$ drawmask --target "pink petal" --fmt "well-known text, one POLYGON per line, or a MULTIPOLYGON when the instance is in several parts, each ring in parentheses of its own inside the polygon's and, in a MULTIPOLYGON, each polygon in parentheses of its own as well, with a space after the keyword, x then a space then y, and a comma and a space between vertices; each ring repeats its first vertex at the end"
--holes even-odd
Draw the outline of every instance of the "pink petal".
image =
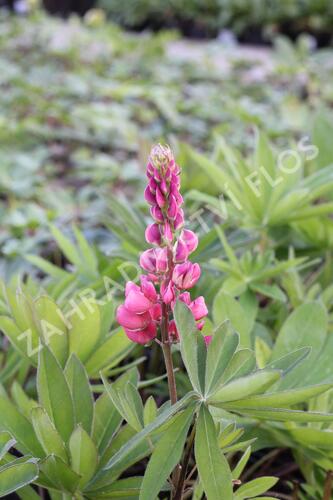
POLYGON ((124 330, 128 338, 134 342, 144 345, 152 340, 156 337, 156 326, 151 322, 145 329, 139 330, 132 330, 125 328, 124 330))
POLYGON ((162 248, 156 249, 156 271, 159 273, 163 273, 167 272, 168 268, 168 251, 166 247, 162 248))
POLYGON ((170 282, 167 284, 164 282, 162 283, 161 288, 161 293, 163 301, 165 304, 169 304, 174 300, 175 296, 174 289, 172 281, 168 281, 170 282))
POLYGON ((120 305, 117 310, 116 317, 119 324, 125 328, 132 329, 143 329, 151 322, 151 318, 148 312, 139 315, 132 312, 127 309, 124 305, 120 305))
POLYGON ((152 205, 156 204, 156 199, 155 195, 151 192, 149 187, 148 185, 145 189, 144 193, 144 197, 147 202, 152 205))
POLYGON ((155 303, 157 299, 157 293, 153 284, 148 278, 147 276, 141 276, 141 289, 144 295, 151 303, 155 303))
POLYGON ((168 187, 167 186, 166 181, 164 178, 160 184, 160 188, 161 192, 165 195, 168 191, 168 187))
POLYGON ((173 234, 171 228, 171 227, 168 221, 167 220, 164 224, 164 233, 163 231, 164 237, 165 239, 170 242, 173 240, 173 234))
POLYGON ((144 270, 148 272, 152 272, 152 273, 156 271, 156 262, 155 249, 148 249, 141 254, 140 259, 140 265, 144 270))
POLYGON ((192 313, 196 321, 200 320, 208 314, 208 310, 205 303, 204 297, 200 296, 192 302, 191 302, 189 306, 192 313))
POLYGON ((148 184, 149 188, 151 192, 151 193, 155 194, 156 192, 157 185, 155 180, 154 179, 150 179, 150 180, 148 184))
POLYGON ((147 175, 149 179, 153 174, 154 169, 153 165, 149 162, 148 161, 147 168, 147 175))
POLYGON ((156 199, 157 205, 161 208, 163 208, 165 206, 166 202, 165 198, 158 186, 156 189, 156 199))
POLYGON ((131 281, 130 281, 126 283, 125 292, 125 297, 132 291, 140 291, 140 287, 138 285, 131 281))
POLYGON ((174 222, 174 229, 176 230, 180 228, 184 225, 184 217, 183 210, 181 209, 179 209, 175 219, 174 222))
POLYGON ((175 197, 172 195, 170 195, 169 200, 169 204, 167 212, 169 218, 173 220, 175 219, 178 212, 178 206, 175 197))
POLYGON ((181 234, 180 238, 186 245, 189 253, 191 253, 197 248, 198 244, 198 238, 195 233, 189 230, 185 229, 184 229, 181 234))
POLYGON ((183 293, 179 295, 178 299, 188 305, 190 305, 191 301, 190 293, 188 292, 183 292, 183 293))
POLYGON ((186 261, 189 255, 188 248, 187 250, 187 245, 180 239, 179 239, 176 244, 175 253, 175 262, 177 263, 181 263, 186 261))
POLYGON ((158 224, 151 224, 146 228, 145 235, 146 241, 153 244, 160 245, 162 240, 160 230, 158 224))
POLYGON ((162 211, 159 206, 154 205, 156 206, 151 207, 150 212, 152 216, 155 221, 161 223, 164 221, 164 217, 162 211))
POLYGON ((151 316, 152 320, 156 321, 160 321, 162 312, 161 304, 157 303, 153 305, 149 311, 149 312, 151 316))
POLYGON ((125 306, 128 311, 138 314, 141 314, 147 312, 153 304, 144 294, 145 293, 135 291, 131 291, 126 298, 125 302, 125 306))

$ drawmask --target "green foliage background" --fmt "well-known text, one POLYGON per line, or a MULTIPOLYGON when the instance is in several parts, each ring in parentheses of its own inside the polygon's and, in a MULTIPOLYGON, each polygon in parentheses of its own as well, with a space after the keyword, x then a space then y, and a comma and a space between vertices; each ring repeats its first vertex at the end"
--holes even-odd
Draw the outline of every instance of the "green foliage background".
POLYGON ((268 454, 268 448, 287 449, 303 480, 299 498, 322 500, 328 471, 333 468, 332 415, 333 222, 332 53, 328 48, 312 52, 310 40, 302 35, 295 45, 278 37, 273 50, 231 49, 216 41, 194 45, 179 39, 176 33, 133 35, 97 18, 56 20, 35 11, 26 18, 12 18, 2 14, 0 21, 0 145, 1 149, 0 314, 1 344, 0 373, 0 495, 18 490, 21 498, 38 498, 36 485, 47 490, 52 498, 155 498, 159 491, 166 499, 170 490, 168 477, 181 458, 184 446, 193 438, 192 464, 197 466, 189 492, 194 498, 218 499, 222 487, 226 499, 261 498, 266 490, 291 491, 287 480, 255 476, 256 466, 248 460, 268 454), (170 142, 182 167, 182 187, 189 227, 199 233, 201 243, 193 256, 204 272, 194 292, 205 296, 210 313, 203 333, 214 334, 214 341, 207 350, 186 309, 176 308, 176 320, 181 336, 181 344, 173 346, 179 402, 170 407, 165 375, 157 344, 146 348, 132 345, 114 320, 115 307, 122 302, 125 280, 136 278, 138 255, 145 248, 144 229, 149 217, 143 198, 146 157, 153 142, 170 142), (278 159, 287 151, 289 169, 296 154, 299 167, 291 173, 282 170, 278 159), (72 314, 74 304, 87 315, 72 314), (247 179, 256 179, 257 194, 247 179), (242 486, 231 487, 240 477, 242 486))

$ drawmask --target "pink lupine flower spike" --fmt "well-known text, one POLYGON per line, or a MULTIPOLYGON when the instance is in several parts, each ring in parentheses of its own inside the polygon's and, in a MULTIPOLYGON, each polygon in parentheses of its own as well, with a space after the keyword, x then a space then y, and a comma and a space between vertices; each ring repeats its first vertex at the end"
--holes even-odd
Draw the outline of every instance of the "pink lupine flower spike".
MULTIPOLYGON (((189 291, 199 280, 201 272, 199 264, 190 262, 189 257, 191 253, 195 251, 198 245, 198 238, 195 233, 184 227, 183 199, 180 193, 180 167, 176 164, 172 151, 168 146, 157 145, 152 148, 146 172, 148 183, 144 193, 145 198, 150 207, 150 211, 153 221, 146 229, 145 236, 147 243, 154 246, 142 252, 140 259, 140 265, 147 274, 141 276, 140 285, 131 282, 127 283, 124 304, 118 307, 117 314, 117 319, 128 337, 136 343, 145 344, 156 338, 161 333, 162 344, 179 341, 179 334, 172 316, 172 311, 177 299, 186 303, 191 311, 199 329, 203 328, 205 315, 209 314, 203 296, 192 300, 189 291)), ((209 343, 211 337, 205 336, 205 342, 209 343)))

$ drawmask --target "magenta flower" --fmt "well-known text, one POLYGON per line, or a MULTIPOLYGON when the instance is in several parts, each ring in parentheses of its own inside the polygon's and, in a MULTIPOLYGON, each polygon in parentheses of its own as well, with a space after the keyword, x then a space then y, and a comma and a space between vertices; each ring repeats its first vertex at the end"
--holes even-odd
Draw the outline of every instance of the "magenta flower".
POLYGON ((181 264, 177 264, 174 268, 173 272, 172 279, 174 283, 178 289, 189 289, 193 287, 199 279, 201 272, 199 264, 193 264, 188 261, 181 264))
MULTIPOLYGON (((186 303, 191 311, 199 329, 203 327, 204 323, 203 319, 208 313, 203 296, 192 301, 189 292, 181 292, 192 288, 200 278, 200 266, 196 263, 191 263, 188 259, 190 255, 198 247, 198 237, 191 231, 184 228, 183 198, 180 193, 180 169, 174 159, 173 154, 169 147, 158 145, 152 149, 146 171, 148 183, 144 193, 144 197, 150 206, 150 212, 154 222, 148 226, 145 232, 146 241, 154 247, 143 252, 140 257, 140 265, 149 275, 142 276, 140 286, 129 281, 126 287, 124 304, 118 307, 117 314, 117 320, 124 328, 126 334, 132 341, 143 344, 152 340, 157 336, 163 314, 164 323, 167 327, 167 334, 172 342, 179 342, 179 335, 174 321, 172 317, 172 311, 177 299, 181 300, 186 303)), ((163 343, 167 341, 162 338, 163 343)))
POLYGON ((119 324, 124 328, 125 332, 132 341, 135 337, 135 342, 144 344, 156 337, 157 330, 156 325, 160 320, 161 316, 161 305, 158 301, 159 297, 153 284, 146 276, 141 276, 141 287, 132 282, 127 282, 125 293, 125 303, 118 307, 116 316, 119 324))
POLYGON ((179 296, 179 300, 183 301, 184 303, 188 305, 192 313, 194 318, 196 321, 200 320, 206 316, 207 316, 208 312, 207 306, 206 306, 205 302, 204 297, 201 296, 192 301, 191 300, 189 292, 185 292, 179 296))

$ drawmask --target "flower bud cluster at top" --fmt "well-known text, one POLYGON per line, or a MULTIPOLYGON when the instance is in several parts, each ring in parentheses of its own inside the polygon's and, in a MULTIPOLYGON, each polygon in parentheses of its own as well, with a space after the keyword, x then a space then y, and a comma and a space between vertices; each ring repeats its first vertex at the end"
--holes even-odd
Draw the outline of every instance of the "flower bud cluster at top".
MULTIPOLYGON (((140 286, 131 282, 127 283, 125 293, 125 303, 117 309, 117 320, 123 327, 128 337, 135 342, 144 344, 155 338, 157 334, 157 328, 161 321, 163 310, 171 312, 177 299, 187 304, 197 322, 197 327, 201 330, 204 324, 203 319, 208 313, 203 296, 192 301, 188 290, 194 286, 200 277, 201 270, 199 264, 191 263, 188 259, 190 254, 197 248, 198 238, 193 232, 184 228, 183 198, 180 193, 180 168, 175 162, 172 151, 168 146, 156 145, 151 152, 146 173, 149 180, 144 195, 147 202, 151 205, 150 212, 154 222, 148 226, 145 233, 146 241, 154 246, 140 254, 140 265, 148 273, 140 277, 140 286)), ((176 342, 179 338, 174 320, 167 319, 169 339, 176 342)))

